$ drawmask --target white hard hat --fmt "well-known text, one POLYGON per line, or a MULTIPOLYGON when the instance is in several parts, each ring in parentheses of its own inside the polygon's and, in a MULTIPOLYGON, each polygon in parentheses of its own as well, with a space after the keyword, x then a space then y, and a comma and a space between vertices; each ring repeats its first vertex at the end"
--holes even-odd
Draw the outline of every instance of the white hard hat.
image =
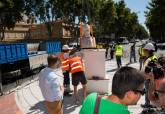
POLYGON ((70 49, 68 45, 63 45, 62 50, 69 50, 70 49))
POLYGON ((154 45, 151 43, 147 43, 144 47, 144 49, 149 50, 153 50, 154 52, 155 48, 154 45))

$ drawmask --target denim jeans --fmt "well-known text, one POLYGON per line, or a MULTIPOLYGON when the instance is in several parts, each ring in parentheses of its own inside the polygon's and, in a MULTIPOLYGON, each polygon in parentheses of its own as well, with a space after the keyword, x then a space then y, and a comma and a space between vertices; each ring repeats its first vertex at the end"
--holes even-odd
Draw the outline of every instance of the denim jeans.
POLYGON ((122 66, 121 57, 122 56, 116 56, 116 60, 118 68, 120 68, 122 66))

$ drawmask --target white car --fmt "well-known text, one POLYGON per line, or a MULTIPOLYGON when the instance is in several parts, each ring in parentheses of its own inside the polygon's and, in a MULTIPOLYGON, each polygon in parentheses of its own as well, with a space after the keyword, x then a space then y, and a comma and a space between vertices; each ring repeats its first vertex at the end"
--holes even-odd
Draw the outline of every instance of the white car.
POLYGON ((78 43, 76 42, 71 42, 73 43, 69 43, 69 47, 72 48, 74 48, 78 46, 78 43))

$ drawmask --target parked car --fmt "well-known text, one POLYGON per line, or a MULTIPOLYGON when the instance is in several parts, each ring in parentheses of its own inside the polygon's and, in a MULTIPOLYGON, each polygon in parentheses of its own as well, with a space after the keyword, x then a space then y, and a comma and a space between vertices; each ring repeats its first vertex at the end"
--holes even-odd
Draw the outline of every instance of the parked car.
POLYGON ((72 48, 76 48, 80 45, 76 42, 71 42, 70 44, 69 42, 69 47, 72 48))
POLYGON ((124 39, 122 43, 125 44, 129 44, 129 42, 126 38, 125 41, 124 39))
POLYGON ((128 42, 127 37, 119 37, 118 41, 122 43, 123 44, 129 44, 129 40, 128 42))

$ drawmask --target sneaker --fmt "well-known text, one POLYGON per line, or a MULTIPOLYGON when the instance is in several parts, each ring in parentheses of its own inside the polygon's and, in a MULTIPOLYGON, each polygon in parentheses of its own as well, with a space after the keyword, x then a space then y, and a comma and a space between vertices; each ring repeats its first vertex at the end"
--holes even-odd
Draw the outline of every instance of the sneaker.
POLYGON ((64 91, 64 96, 72 97, 71 96, 73 95, 68 92, 64 91))
POLYGON ((68 92, 71 93, 74 91, 70 89, 69 88, 68 92))

